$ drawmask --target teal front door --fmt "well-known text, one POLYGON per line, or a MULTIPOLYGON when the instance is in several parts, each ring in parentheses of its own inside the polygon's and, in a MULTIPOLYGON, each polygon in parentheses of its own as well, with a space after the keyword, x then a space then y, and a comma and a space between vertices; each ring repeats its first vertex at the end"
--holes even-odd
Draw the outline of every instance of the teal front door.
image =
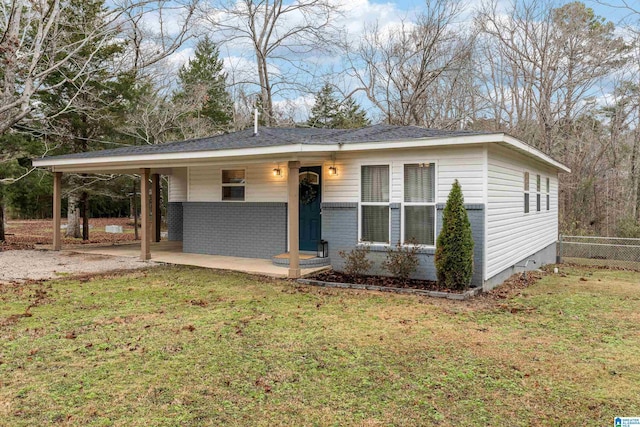
POLYGON ((321 205, 321 166, 315 167, 301 167, 299 177, 299 248, 303 251, 316 251, 319 242, 321 238, 321 217, 320 213, 321 205))

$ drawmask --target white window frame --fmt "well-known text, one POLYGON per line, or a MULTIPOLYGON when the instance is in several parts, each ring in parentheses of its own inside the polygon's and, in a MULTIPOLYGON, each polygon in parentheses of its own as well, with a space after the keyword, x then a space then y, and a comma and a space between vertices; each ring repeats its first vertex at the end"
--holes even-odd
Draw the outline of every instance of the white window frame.
POLYGON ((545 192, 546 198, 545 196, 546 202, 546 211, 550 211, 550 177, 546 177, 546 185, 545 192))
POLYGON ((523 201, 524 215, 527 215, 531 213, 531 202, 530 197, 531 199, 530 182, 531 180, 530 175, 531 175, 529 171, 522 171, 523 181, 523 201))
POLYGON ((542 212, 542 177, 540 174, 536 174, 536 212, 542 212))
POLYGON ((228 168, 221 168, 220 171, 221 187, 220 200, 224 202, 233 203, 242 203, 246 202, 247 198, 247 169, 238 167, 236 168, 230 167, 228 168), (244 187, 244 200, 224 200, 224 187, 244 187), (224 171, 237 171, 242 169, 244 176, 244 183, 224 183, 224 171))
POLYGON ((425 161, 415 162, 406 162, 402 163, 401 198, 401 231, 400 229, 401 237, 401 244, 407 246, 416 246, 422 248, 435 248, 437 239, 436 231, 437 219, 438 182, 438 161, 425 161), (404 168, 406 164, 422 164, 421 163, 434 164, 434 202, 405 202, 404 168), (434 210, 433 232, 434 240, 433 246, 424 244, 413 245, 409 243, 406 243, 405 236, 405 206, 433 206, 434 210))
POLYGON ((359 163, 358 168, 359 168, 358 175, 358 242, 361 243, 377 245, 383 245, 387 246, 391 245, 391 211, 390 206, 392 198, 392 191, 393 187, 392 176, 392 165, 388 162, 374 162, 359 163), (362 202, 362 168, 366 166, 387 166, 389 175, 389 200, 386 202, 362 202), (386 206, 389 211, 388 236, 390 241, 386 242, 376 242, 364 241, 362 238, 362 206, 386 206))

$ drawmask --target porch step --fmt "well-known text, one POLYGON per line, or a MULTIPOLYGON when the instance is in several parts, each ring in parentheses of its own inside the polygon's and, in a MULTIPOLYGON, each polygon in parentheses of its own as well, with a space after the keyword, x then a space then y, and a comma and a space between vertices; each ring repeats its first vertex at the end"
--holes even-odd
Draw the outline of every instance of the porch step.
MULTIPOLYGON (((319 258, 314 255, 300 253, 300 268, 306 268, 326 266, 331 265, 330 258, 319 258)), ((289 266, 289 253, 285 253, 272 257, 272 261, 273 265, 280 266, 289 266)))

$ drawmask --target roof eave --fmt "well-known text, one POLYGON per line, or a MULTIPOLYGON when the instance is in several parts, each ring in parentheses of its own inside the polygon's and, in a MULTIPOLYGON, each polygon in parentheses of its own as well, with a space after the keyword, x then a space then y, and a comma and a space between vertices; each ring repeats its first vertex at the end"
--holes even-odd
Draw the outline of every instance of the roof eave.
POLYGON ((107 156, 83 158, 43 158, 32 161, 35 167, 50 167, 54 170, 63 171, 67 168, 111 166, 116 165, 127 168, 138 167, 146 167, 154 162, 194 160, 221 160, 242 157, 256 157, 288 154, 293 155, 332 152, 361 151, 391 149, 411 148, 477 144, 503 142, 564 172, 570 172, 570 169, 538 150, 504 133, 494 133, 490 134, 462 135, 450 137, 434 137, 395 141, 378 141, 355 143, 343 143, 335 142, 324 144, 306 144, 302 143, 259 147, 170 153, 132 154, 117 156, 107 156))
POLYGON ((556 160, 530 145, 523 142, 507 134, 503 134, 503 142, 504 142, 517 149, 525 152, 534 157, 536 157, 553 166, 557 169, 563 172, 570 173, 571 169, 565 165, 557 161, 556 160))

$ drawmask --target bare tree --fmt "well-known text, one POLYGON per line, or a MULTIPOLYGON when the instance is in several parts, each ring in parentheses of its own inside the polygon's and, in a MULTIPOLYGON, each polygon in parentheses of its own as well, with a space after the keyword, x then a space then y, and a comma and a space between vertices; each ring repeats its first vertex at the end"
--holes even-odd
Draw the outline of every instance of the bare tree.
MULTIPOLYGON (((126 0, 113 2, 92 15, 92 19, 78 19, 85 14, 85 4, 69 0, 12 0, 0 2, 0 65, 1 73, 0 102, 0 134, 7 133, 19 124, 23 130, 29 122, 42 133, 47 123, 70 112, 94 121, 108 106, 107 101, 97 100, 103 104, 96 108, 95 87, 90 84, 97 71, 106 82, 125 72, 135 78, 177 50, 189 36, 190 24, 197 0, 176 1, 126 0), (117 43, 125 44, 124 52, 115 60, 105 63, 103 53, 117 43), (42 94, 48 94, 62 102, 48 104, 48 109, 42 107, 42 94), (63 91, 66 96, 55 96, 63 91), (173 25, 166 25, 169 19, 173 25)), ((64 136, 54 141, 54 145, 64 145, 74 140, 74 136, 64 136)), ((13 155, 0 147, 0 160, 12 161, 13 155)), ((47 131, 55 140, 57 124, 47 131)), ((4 177, 5 181, 18 177, 4 177)))
POLYGON ((139 92, 127 109, 127 120, 117 128, 120 133, 126 137, 134 140, 135 144, 144 145, 160 144, 175 139, 201 136, 205 132, 200 127, 203 123, 192 123, 188 116, 201 101, 198 97, 174 99, 171 92, 172 82, 168 80, 159 81, 154 79, 149 79, 137 89, 139 92))
POLYGON ((499 11, 497 1, 487 5, 478 13, 477 22, 481 32, 481 44, 486 95, 496 121, 496 128, 505 130, 558 158, 572 168, 572 174, 562 177, 560 192, 560 209, 564 229, 601 232, 609 222, 604 213, 608 200, 603 186, 615 175, 610 172, 620 154, 615 125, 607 127, 615 117, 606 117, 599 112, 603 102, 597 99, 602 96, 608 81, 625 64, 627 48, 625 41, 614 32, 614 24, 599 17, 582 3, 572 2, 557 8, 548 0, 516 0, 507 12, 499 11))
POLYGON ((150 66, 175 51, 183 42, 188 35, 189 24, 196 3, 183 4, 172 2, 170 8, 181 7, 182 15, 179 30, 170 34, 164 26, 167 2, 142 0, 137 2, 127 1, 112 6, 104 15, 97 26, 93 21, 90 28, 83 28, 84 38, 67 37, 75 29, 66 25, 69 12, 73 7, 71 0, 12 0, 0 2, 0 67, 3 71, 0 90, 0 134, 29 116, 33 109, 32 97, 41 90, 55 91, 58 86, 74 83, 80 92, 90 67, 87 67, 99 50, 116 35, 124 37, 129 43, 129 63, 138 69, 150 66), (47 83, 49 77, 73 61, 75 66, 66 68, 73 71, 55 84, 47 83), (148 15, 158 22, 154 31, 146 24, 148 15))
POLYGON ((595 95, 596 84, 623 64, 624 41, 615 35, 613 23, 603 21, 582 3, 574 2, 554 9, 547 0, 525 1, 517 0, 506 14, 498 12, 496 2, 487 6, 480 12, 477 21, 485 37, 482 58, 488 58, 484 68, 488 85, 487 97, 492 104, 495 116, 512 132, 534 144, 546 152, 562 156, 563 147, 555 143, 569 132, 575 118, 584 114, 589 105, 586 101, 595 95))
POLYGON ((283 0, 263 0, 219 1, 213 0, 204 11, 204 19, 212 25, 212 31, 220 43, 226 44, 229 49, 238 48, 253 51, 258 80, 243 82, 256 84, 259 88, 258 104, 262 109, 262 119, 267 126, 275 124, 274 98, 279 91, 290 93, 292 89, 304 84, 302 80, 308 78, 311 64, 309 55, 320 55, 330 48, 335 38, 335 30, 332 26, 332 21, 339 13, 337 5, 329 0, 304 0, 287 2, 283 0))
POLYGON ((358 81, 359 86, 356 90, 364 91, 367 97, 383 114, 387 123, 407 125, 420 125, 432 127, 456 127, 464 120, 473 104, 468 98, 471 94, 473 70, 472 64, 474 35, 465 34, 455 24, 462 10, 459 0, 427 0, 425 12, 414 22, 404 22, 397 28, 389 28, 376 24, 368 29, 358 46, 346 45, 345 51, 349 61, 348 73, 358 81))

